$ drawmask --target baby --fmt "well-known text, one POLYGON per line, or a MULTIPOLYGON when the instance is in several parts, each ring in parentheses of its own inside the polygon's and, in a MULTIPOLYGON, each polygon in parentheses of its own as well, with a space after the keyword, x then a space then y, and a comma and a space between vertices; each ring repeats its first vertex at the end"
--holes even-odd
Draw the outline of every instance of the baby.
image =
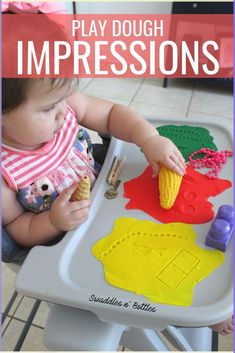
MULTIPOLYGON (((168 139, 159 135, 156 129, 136 112, 124 106, 103 100, 86 96, 73 88, 74 80, 70 79, 2 79, 3 105, 2 130, 2 165, 3 183, 2 187, 3 207, 3 225, 17 243, 26 247, 31 247, 38 244, 43 244, 60 236, 61 232, 73 229, 82 224, 87 219, 91 205, 91 201, 87 200, 71 202, 71 197, 77 186, 77 183, 84 174, 88 175, 93 184, 98 174, 98 167, 92 156, 92 145, 84 126, 100 133, 109 133, 118 138, 135 144, 141 148, 147 160, 152 167, 155 174, 158 173, 159 164, 163 164, 180 175, 184 175, 186 166, 183 157, 175 145, 168 139)), ((233 321, 231 317, 222 323, 212 326, 216 331, 226 335, 233 331, 233 321)))
POLYGON ((86 96, 73 89, 73 79, 21 79, 3 79, 2 158, 3 188, 3 223, 6 229, 18 244, 28 247, 44 243, 56 238, 63 231, 67 231, 79 226, 87 219, 91 201, 84 201, 70 202, 71 196, 74 191, 81 176, 85 174, 89 176, 93 184, 98 172, 97 166, 92 156, 91 145, 83 126, 101 133, 108 133, 123 140, 134 143, 142 149, 148 162, 152 165, 154 171, 157 175, 159 162, 181 175, 185 174, 185 162, 179 150, 169 139, 159 136, 157 130, 134 111, 122 105, 117 105, 107 101, 86 96))

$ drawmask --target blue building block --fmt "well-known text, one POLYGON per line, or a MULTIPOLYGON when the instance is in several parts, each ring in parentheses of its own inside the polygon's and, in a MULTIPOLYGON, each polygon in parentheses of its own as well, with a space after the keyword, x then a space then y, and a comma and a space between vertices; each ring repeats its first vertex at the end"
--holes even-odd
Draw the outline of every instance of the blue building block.
POLYGON ((209 231, 206 237, 206 244, 207 246, 215 248, 222 251, 226 251, 227 248, 233 232, 234 223, 234 219, 235 213, 233 207, 229 205, 222 205, 219 209, 217 215, 212 223, 209 231))

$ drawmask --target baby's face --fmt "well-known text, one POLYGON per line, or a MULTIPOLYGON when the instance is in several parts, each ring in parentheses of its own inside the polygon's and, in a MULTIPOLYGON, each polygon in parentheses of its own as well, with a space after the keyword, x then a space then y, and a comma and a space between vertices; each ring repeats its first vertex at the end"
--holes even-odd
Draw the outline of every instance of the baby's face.
POLYGON ((45 80, 43 81, 39 80, 34 82, 27 95, 27 100, 17 108, 3 115, 2 126, 2 132, 3 142, 13 147, 28 150, 35 149, 50 141, 58 130, 62 126, 66 112, 66 99, 71 93, 71 86, 69 82, 64 84, 62 87, 58 87, 51 89, 49 81, 45 80))

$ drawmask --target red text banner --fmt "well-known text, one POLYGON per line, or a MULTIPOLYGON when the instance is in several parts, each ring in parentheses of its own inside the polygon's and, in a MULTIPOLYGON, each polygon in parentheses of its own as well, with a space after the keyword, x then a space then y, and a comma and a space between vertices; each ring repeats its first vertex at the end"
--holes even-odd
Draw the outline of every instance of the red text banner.
POLYGON ((132 77, 159 78, 163 77, 176 78, 204 78, 233 77, 233 15, 99 15, 75 15, 14 14, 2 16, 2 77, 78 77, 82 78, 97 77, 132 77))

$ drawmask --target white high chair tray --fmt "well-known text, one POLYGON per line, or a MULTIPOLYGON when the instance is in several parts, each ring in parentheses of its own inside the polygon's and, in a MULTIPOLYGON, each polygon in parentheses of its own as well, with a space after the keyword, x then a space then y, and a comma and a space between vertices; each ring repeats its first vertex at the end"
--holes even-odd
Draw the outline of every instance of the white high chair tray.
MULTIPOLYGON (((159 329, 169 325, 192 326, 190 327, 204 326, 224 320, 232 313, 232 252, 233 248, 232 239, 226 252, 224 263, 195 287, 192 306, 182 306, 166 305, 150 302, 143 296, 111 286, 105 281, 103 266, 91 253, 91 248, 97 241, 111 232, 116 218, 123 217, 131 217, 144 220, 148 219, 157 221, 140 210, 128 210, 124 207, 128 201, 123 195, 123 183, 141 174, 147 166, 147 162, 137 146, 113 138, 103 167, 92 192, 93 203, 88 220, 78 229, 68 232, 60 243, 52 247, 36 246, 30 252, 17 277, 15 289, 25 295, 60 304, 84 309, 94 312, 101 320, 133 326, 159 329), (108 187, 106 180, 114 155, 121 157, 127 156, 127 160, 120 177, 122 182, 118 189, 118 198, 111 200, 105 199, 104 194, 108 187), (132 308, 135 301, 140 305, 146 303, 157 311, 154 312, 144 310, 145 305, 140 309, 132 308), (95 297, 109 300, 114 304, 96 302, 91 299, 95 297), (129 307, 115 305, 114 301, 123 303, 129 302, 129 307)), ((220 119, 217 123, 214 119, 200 120, 150 119, 149 121, 155 126, 171 124, 207 127, 219 150, 227 149, 232 150, 232 120, 220 119)), ((225 204, 232 204, 232 187, 213 198, 214 209, 215 215, 220 205, 225 204)), ((197 244, 205 248, 205 238, 211 222, 193 226, 197 234, 197 244)), ((220 178, 232 179, 233 168, 232 158, 229 159, 220 174, 220 178)))

